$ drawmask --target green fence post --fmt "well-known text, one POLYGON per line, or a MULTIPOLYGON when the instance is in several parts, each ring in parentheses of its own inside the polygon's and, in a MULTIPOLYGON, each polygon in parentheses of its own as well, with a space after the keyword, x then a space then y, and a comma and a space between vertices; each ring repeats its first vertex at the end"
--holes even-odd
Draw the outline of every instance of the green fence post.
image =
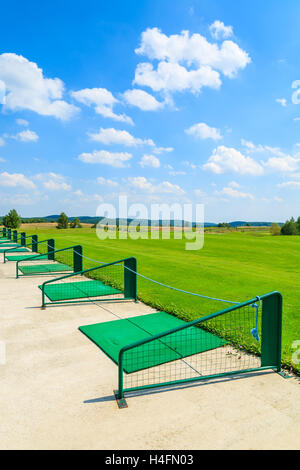
POLYGON ((15 230, 13 232, 13 242, 16 243, 17 243, 18 239, 18 232, 19 231, 15 230))
POLYGON ((21 246, 25 246, 26 242, 26 233, 24 232, 23 231, 20 235, 21 242, 20 240, 21 246))
POLYGON ((7 237, 10 241, 11 239, 11 229, 8 229, 7 233, 8 231, 8 235, 7 237))
POLYGON ((3 228, 3 238, 6 238, 7 234, 7 229, 5 228, 7 227, 3 228))
POLYGON ((282 295, 278 292, 276 292, 263 300, 262 317, 262 334, 261 357, 261 366, 264 367, 268 366, 276 368, 279 373, 281 369, 281 354, 282 332, 282 295))
POLYGON ((83 271, 82 252, 82 246, 78 245, 79 246, 75 246, 73 250, 73 260, 74 272, 78 272, 76 273, 83 271))
POLYGON ((55 259, 55 252, 54 254, 55 246, 55 240, 53 239, 49 239, 48 242, 48 260, 50 260, 54 261, 55 259))
POLYGON ((36 235, 32 235, 32 251, 36 253, 38 252, 38 236, 36 235))
POLYGON ((125 259, 124 266, 124 294, 125 298, 129 298, 137 300, 137 278, 136 274, 137 268, 137 262, 136 258, 133 257, 126 260, 125 259))

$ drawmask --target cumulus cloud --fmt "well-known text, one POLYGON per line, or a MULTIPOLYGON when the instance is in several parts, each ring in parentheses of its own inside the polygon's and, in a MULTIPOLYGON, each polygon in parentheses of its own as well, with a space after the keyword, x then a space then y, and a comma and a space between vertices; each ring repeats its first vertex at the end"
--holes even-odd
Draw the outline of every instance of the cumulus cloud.
POLYGON ((215 194, 220 195, 229 196, 227 197, 242 199, 249 199, 254 200, 254 196, 253 195, 249 193, 245 193, 232 188, 233 187, 225 187, 220 191, 215 191, 215 194))
POLYGON ((78 157, 81 161, 85 163, 96 164, 103 164, 111 166, 117 168, 123 168, 128 166, 128 161, 132 158, 132 154, 124 152, 122 153, 115 153, 103 150, 98 151, 96 150, 91 153, 83 153, 78 157))
POLYGON ((63 120, 69 120, 78 110, 78 108, 68 103, 62 99, 64 92, 64 83, 58 78, 50 79, 44 77, 42 69, 35 63, 28 60, 23 56, 12 53, 5 53, 0 55, 0 80, 5 86, 5 95, 2 101, 4 110, 16 111, 24 109, 33 111, 41 115, 54 117, 63 120))
POLYGON ((36 187, 34 183, 29 179, 27 178, 22 174, 17 173, 11 174, 7 172, 4 172, 0 173, 0 186, 9 187, 17 187, 19 186, 30 189, 34 189, 36 187))
POLYGON ((215 128, 211 127, 204 123, 198 123, 185 130, 186 133, 195 137, 203 140, 206 139, 218 140, 222 139, 222 137, 219 130, 215 128))
POLYGON ((28 129, 20 132, 14 136, 12 137, 23 142, 36 142, 39 138, 39 136, 35 132, 28 129))
POLYGON ((139 163, 142 168, 146 167, 159 168, 160 166, 160 162, 158 158, 152 155, 149 155, 145 154, 139 163))
POLYGON ((287 105, 287 100, 283 98, 279 99, 280 98, 276 99, 276 102, 280 104, 282 107, 286 107, 287 105))
POLYGON ((40 174, 36 175, 36 179, 41 182, 44 187, 48 190, 53 191, 69 191, 73 188, 66 181, 65 177, 59 174, 57 174, 53 172, 48 172, 50 173, 40 174))
POLYGON ((281 151, 280 148, 263 145, 256 145, 249 141, 242 140, 242 145, 246 147, 246 152, 249 154, 257 153, 258 154, 263 154, 270 157, 266 160, 261 162, 263 166, 267 169, 275 171, 286 172, 293 172, 299 169, 300 165, 300 159, 295 156, 292 156, 281 151))
POLYGON ((154 194, 169 194, 182 195, 186 193, 179 185, 173 184, 167 181, 155 185, 148 180, 144 177, 129 177, 128 180, 129 184, 134 188, 141 191, 141 192, 154 194))
POLYGON ((263 167, 249 156, 247 157, 237 150, 233 148, 229 148, 224 146, 219 146, 214 150, 207 163, 203 165, 203 169, 210 171, 217 174, 221 174, 227 172, 237 173, 241 174, 260 175, 264 173, 263 167))
POLYGON ((203 87, 218 89, 221 85, 221 73, 230 78, 234 78, 240 70, 245 68, 251 61, 250 56, 234 42, 226 39, 221 45, 211 43, 203 36, 197 33, 190 35, 189 31, 183 31, 179 34, 167 36, 157 28, 149 28, 142 33, 140 48, 135 49, 136 54, 142 55, 153 61, 158 61, 157 69, 149 62, 138 64, 136 69, 134 83, 143 86, 147 86, 156 91, 162 90, 168 92, 189 90, 193 92, 200 92, 203 87))
POLYGON ((300 182, 298 181, 289 181, 287 182, 286 182, 278 184, 278 187, 283 188, 287 188, 300 189, 300 182))
POLYGON ((105 129, 101 128, 98 134, 90 133, 88 134, 93 141, 101 142, 106 145, 121 145, 131 147, 135 147, 141 145, 146 145, 154 147, 155 146, 154 142, 150 139, 144 139, 137 138, 132 135, 128 132, 124 130, 117 130, 113 128, 109 128, 105 129))
POLYGON ((233 27, 231 26, 225 26, 223 22, 216 20, 209 28, 211 35, 216 39, 225 39, 232 36, 233 34, 233 27))
POLYGON ((85 105, 94 107, 96 113, 102 115, 103 117, 110 118, 114 120, 126 123, 133 125, 132 119, 128 116, 124 114, 117 114, 113 111, 113 107, 119 102, 113 95, 111 92, 104 88, 94 88, 90 89, 86 88, 78 91, 71 92, 71 96, 79 102, 85 105))
POLYGON ((127 104, 137 107, 143 111, 156 111, 163 108, 165 106, 165 102, 160 102, 154 97, 150 94, 142 90, 138 89, 128 90, 123 94, 125 100, 127 104))
POLYGON ((158 155, 162 154, 163 153, 168 153, 173 152, 174 148, 170 147, 155 147, 153 150, 154 153, 158 155))
POLYGON ((16 119, 16 123, 21 126, 27 127, 29 124, 30 123, 26 120, 21 118, 20 119, 16 119))
POLYGON ((105 179, 104 177, 98 177, 97 179, 97 183, 101 185, 105 185, 115 187, 119 186, 118 185, 118 183, 114 181, 109 179, 105 179))

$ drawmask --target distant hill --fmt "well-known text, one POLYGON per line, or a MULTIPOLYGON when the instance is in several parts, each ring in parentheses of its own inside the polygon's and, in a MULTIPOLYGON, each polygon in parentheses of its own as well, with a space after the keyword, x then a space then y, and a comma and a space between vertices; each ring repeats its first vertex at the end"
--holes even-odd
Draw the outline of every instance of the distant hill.
MULTIPOLYGON (((273 222, 257 222, 237 221, 233 221, 228 223, 232 227, 242 227, 247 225, 260 227, 263 226, 271 226, 273 222)), ((184 221, 172 220, 155 220, 152 225, 160 225, 165 226, 170 224, 172 226, 182 226, 185 224, 189 224, 184 221)), ((82 223, 96 224, 104 218, 102 217, 82 216, 78 216, 78 217, 82 223)), ((134 220, 132 219, 116 219, 118 225, 126 225, 134 220)), ((151 221, 150 219, 141 219, 136 221, 142 226, 150 225, 151 221)), ((43 218, 47 220, 51 219, 56 221, 60 215, 50 215, 43 218)), ((203 227, 216 227, 219 225, 216 223, 205 222, 203 227)), ((108 219, 108 222, 114 223, 115 221, 111 219, 108 219)), ((72 220, 76 217, 69 217, 69 220, 72 220)))
MULTIPOLYGON (((55 222, 59 219, 59 214, 56 214, 43 217, 32 217, 22 218, 22 223, 30 223, 55 222)), ((168 225, 176 227, 184 226, 188 226, 190 225, 195 226, 195 222, 191 224, 188 222, 177 220, 154 220, 152 223, 155 226, 168 226, 168 225)), ((273 222, 257 222, 237 221, 233 221, 228 223, 233 228, 246 226, 247 224, 252 227, 267 227, 271 226, 273 222)), ((105 217, 85 216, 78 216, 81 222, 94 225, 101 221, 105 217)), ((141 219, 135 221, 142 226, 147 226, 151 224, 151 221, 150 219, 141 219)), ((117 225, 126 225, 135 219, 117 219, 117 225)), ((216 223, 205 222, 203 227, 216 227, 219 225, 216 223)), ((115 220, 111 219, 107 219, 109 224, 114 224, 115 220)), ((70 222, 76 217, 69 217, 70 222)), ((0 221, 2 221, 2 216, 0 216, 0 221)), ((279 225, 283 225, 283 223, 279 223, 279 225)))

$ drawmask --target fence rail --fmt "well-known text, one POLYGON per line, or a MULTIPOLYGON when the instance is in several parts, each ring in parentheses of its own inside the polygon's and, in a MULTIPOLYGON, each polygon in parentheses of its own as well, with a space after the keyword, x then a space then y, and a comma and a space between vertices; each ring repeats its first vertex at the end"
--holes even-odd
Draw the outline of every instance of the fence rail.
MULTIPOLYGON (((136 270, 136 259, 131 257, 114 262, 104 264, 84 270, 80 270, 76 269, 74 273, 63 276, 55 279, 45 281, 40 287, 42 294, 42 309, 48 305, 74 303, 117 300, 115 301, 130 300, 137 300, 137 290, 136 273, 131 272, 136 270)), ((75 254, 80 255, 76 252, 75 254)))
POLYGON ((233 306, 188 323, 183 326, 161 333, 122 348, 119 353, 118 370, 118 389, 115 393, 121 407, 126 406, 125 394, 130 392, 160 387, 164 387, 210 379, 270 369, 279 372, 281 368, 282 303, 282 295, 278 292, 273 292, 260 297, 233 306), (221 339, 223 343, 218 343, 216 338, 221 339))

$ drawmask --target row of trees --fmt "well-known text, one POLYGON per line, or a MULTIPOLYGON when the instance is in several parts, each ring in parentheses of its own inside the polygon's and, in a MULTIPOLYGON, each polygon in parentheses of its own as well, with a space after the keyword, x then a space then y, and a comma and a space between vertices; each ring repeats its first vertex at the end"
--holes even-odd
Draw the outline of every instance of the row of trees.
MULTIPOLYGON (((2 225, 3 225, 7 228, 14 229, 18 229, 23 221, 15 209, 11 209, 9 213, 4 216, 2 220, 2 225)), ((74 218, 70 223, 67 215, 63 212, 62 212, 59 217, 57 221, 57 228, 59 229, 76 228, 81 228, 82 226, 78 217, 74 218)))
POLYGON ((57 229, 66 229, 70 227, 71 228, 82 228, 79 218, 75 217, 70 223, 67 215, 63 212, 62 212, 59 217, 57 221, 57 229))
POLYGON ((300 217, 296 220, 292 217, 290 220, 286 221, 284 225, 281 228, 281 235, 300 235, 300 217))

